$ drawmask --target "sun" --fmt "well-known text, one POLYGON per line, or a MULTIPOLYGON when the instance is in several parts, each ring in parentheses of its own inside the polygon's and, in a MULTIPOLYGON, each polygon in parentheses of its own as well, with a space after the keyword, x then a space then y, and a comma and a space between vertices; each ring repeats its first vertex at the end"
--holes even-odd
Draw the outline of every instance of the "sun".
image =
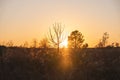
POLYGON ((65 40, 61 43, 61 47, 63 47, 67 48, 68 43, 67 39, 65 40))

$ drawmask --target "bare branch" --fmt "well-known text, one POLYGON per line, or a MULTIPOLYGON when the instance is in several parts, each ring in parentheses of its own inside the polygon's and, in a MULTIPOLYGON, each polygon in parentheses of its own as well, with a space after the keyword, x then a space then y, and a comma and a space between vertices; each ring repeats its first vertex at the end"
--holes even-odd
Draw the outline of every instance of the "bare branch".
POLYGON ((58 50, 59 52, 59 46, 64 40, 65 39, 63 34, 64 28, 63 29, 60 23, 56 23, 54 24, 53 25, 53 33, 52 33, 50 28, 49 31, 50 39, 49 39, 53 44, 57 45, 58 50))

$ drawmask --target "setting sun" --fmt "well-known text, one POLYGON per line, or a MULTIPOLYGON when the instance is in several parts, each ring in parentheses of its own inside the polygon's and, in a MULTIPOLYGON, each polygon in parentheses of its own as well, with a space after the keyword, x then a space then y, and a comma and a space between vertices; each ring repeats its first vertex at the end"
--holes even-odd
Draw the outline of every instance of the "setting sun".
POLYGON ((61 43, 61 47, 63 47, 67 48, 68 44, 68 43, 67 39, 65 40, 61 43))

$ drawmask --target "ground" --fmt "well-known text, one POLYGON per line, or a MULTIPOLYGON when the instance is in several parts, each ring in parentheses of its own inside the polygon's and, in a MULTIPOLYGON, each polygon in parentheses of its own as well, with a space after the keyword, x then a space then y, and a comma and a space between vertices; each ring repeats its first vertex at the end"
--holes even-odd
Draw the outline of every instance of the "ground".
POLYGON ((99 48, 87 49, 76 49, 78 50, 71 49, 67 49, 65 48, 61 49, 59 54, 58 54, 56 49, 45 49, 27 48, 13 47, 9 48, 5 47, 0 47, 0 80, 120 80, 120 48, 105 48, 97 49, 99 48))

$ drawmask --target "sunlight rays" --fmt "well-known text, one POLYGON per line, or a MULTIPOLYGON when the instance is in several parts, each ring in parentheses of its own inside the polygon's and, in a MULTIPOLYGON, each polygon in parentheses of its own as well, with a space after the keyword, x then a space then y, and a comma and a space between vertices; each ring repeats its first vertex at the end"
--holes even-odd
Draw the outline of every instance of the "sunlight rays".
POLYGON ((67 48, 65 48, 61 51, 65 53, 62 53, 61 62, 60 64, 63 70, 63 71, 67 71, 67 70, 71 69, 72 65, 72 61, 70 56, 69 51, 67 48))

